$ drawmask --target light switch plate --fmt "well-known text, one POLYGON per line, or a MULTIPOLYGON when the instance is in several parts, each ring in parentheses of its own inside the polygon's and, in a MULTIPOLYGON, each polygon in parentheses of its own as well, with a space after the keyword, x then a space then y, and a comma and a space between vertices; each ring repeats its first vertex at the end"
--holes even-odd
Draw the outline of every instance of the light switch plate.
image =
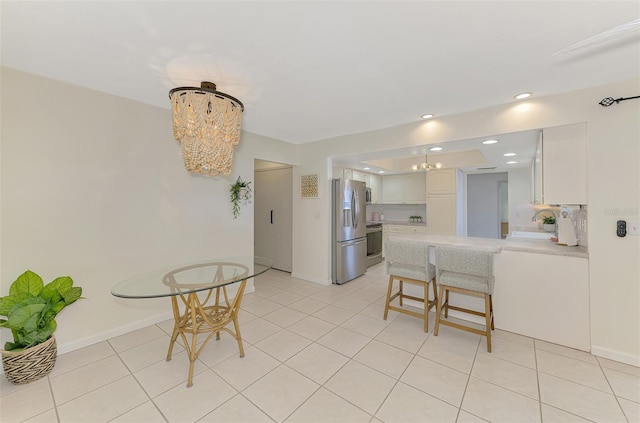
POLYGON ((627 224, 627 231, 629 235, 640 235, 640 222, 638 221, 628 221, 627 224))

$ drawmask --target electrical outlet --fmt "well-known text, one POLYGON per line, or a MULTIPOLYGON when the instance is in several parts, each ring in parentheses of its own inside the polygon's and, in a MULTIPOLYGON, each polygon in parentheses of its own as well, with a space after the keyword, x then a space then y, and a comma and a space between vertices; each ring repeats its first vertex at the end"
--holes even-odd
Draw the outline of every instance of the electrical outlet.
POLYGON ((627 224, 627 230, 629 235, 640 235, 640 222, 638 221, 628 221, 627 224))

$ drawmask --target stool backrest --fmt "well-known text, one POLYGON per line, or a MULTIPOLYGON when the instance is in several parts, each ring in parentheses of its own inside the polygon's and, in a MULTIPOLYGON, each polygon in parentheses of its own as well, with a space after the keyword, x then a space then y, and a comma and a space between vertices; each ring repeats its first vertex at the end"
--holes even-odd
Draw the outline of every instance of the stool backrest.
POLYGON ((438 274, 442 271, 449 271, 487 278, 493 278, 493 252, 486 250, 480 250, 467 247, 463 248, 457 247, 436 246, 436 266, 438 274))
POLYGON ((395 263, 404 264, 425 268, 428 266, 429 254, 429 246, 427 243, 405 240, 399 241, 389 240, 385 244, 385 258, 387 265, 395 263))

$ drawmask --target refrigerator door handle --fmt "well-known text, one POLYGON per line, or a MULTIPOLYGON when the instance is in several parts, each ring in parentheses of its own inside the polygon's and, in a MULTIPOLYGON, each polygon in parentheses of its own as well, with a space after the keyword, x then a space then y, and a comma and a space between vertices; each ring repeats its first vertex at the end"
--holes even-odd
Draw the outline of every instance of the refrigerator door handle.
POLYGON ((340 244, 341 248, 345 248, 355 246, 353 245, 358 245, 366 242, 366 238, 364 239, 360 239, 356 241, 351 241, 343 242, 340 244))
POLYGON ((357 190, 353 190, 352 203, 352 207, 353 213, 352 211, 353 219, 353 226, 356 230, 357 229, 358 225, 358 217, 360 212, 359 207, 359 198, 357 190))
POLYGON ((270 223, 273 224, 273 210, 271 210, 270 213, 270 223))

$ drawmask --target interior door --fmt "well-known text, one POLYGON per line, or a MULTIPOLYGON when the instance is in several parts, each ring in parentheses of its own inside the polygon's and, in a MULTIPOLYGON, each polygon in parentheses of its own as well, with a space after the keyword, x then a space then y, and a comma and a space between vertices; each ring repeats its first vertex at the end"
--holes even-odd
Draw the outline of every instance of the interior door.
POLYGON ((255 201, 254 214, 254 249, 255 255, 271 258, 273 262, 273 268, 289 272, 292 272, 292 209, 293 173, 291 167, 256 170, 254 180, 254 197, 255 201))

